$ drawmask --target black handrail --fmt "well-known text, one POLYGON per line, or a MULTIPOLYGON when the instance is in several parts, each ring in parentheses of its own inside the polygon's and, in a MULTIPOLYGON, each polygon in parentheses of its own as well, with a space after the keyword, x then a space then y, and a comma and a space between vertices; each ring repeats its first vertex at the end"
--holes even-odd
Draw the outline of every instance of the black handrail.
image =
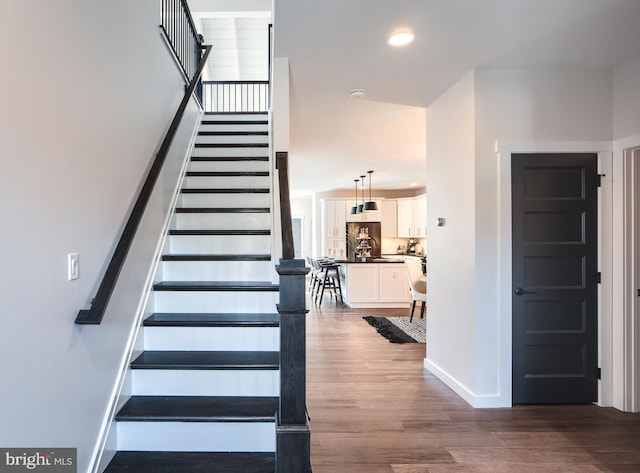
POLYGON ((168 152, 195 88, 198 83, 205 64, 211 50, 211 46, 205 46, 199 65, 187 89, 152 165, 148 172, 146 177, 121 236, 90 309, 86 310, 80 310, 75 321, 76 324, 100 324, 126 258, 160 172, 168 154, 168 152))
POLYGON ((280 210, 282 233, 282 259, 286 260, 295 258, 295 254, 290 203, 290 195, 288 173, 288 152, 276 152, 276 169, 278 170, 280 193, 280 210))

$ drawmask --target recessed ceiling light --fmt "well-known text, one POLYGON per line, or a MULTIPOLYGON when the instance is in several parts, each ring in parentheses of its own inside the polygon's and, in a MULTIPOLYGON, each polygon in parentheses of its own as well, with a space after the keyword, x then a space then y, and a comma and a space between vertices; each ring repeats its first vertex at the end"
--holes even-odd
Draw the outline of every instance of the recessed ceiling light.
POLYGON ((414 34, 408 31, 400 31, 395 33, 389 38, 388 43, 393 46, 400 46, 405 45, 411 43, 414 39, 414 34))

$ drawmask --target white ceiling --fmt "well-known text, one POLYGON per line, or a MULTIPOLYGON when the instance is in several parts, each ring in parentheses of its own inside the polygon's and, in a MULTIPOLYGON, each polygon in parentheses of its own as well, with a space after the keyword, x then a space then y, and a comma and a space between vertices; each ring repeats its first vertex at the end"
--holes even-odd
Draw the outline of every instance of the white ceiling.
MULTIPOLYGON (((640 55, 640 0, 294 0, 274 0, 275 56, 290 59, 291 130, 290 173, 294 193, 353 189, 353 180, 370 169, 374 170, 373 189, 406 189, 415 181, 425 186, 425 108, 470 70, 477 68, 517 68, 546 67, 609 68, 640 55), (393 31, 401 27, 410 28, 417 35, 413 44, 400 48, 389 47, 385 41, 393 31), (355 88, 366 89, 366 97, 359 101, 349 99, 348 91, 355 88)), ((235 0, 229 4, 239 10, 243 4, 254 9, 256 0, 235 0)), ((220 2, 225 0, 190 0, 190 3, 220 2)))

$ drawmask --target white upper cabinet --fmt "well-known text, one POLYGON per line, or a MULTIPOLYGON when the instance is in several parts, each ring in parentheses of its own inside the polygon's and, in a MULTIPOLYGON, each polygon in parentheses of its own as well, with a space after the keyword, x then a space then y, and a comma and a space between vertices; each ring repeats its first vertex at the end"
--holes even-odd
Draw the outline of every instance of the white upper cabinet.
POLYGON ((347 201, 348 205, 346 205, 346 222, 380 222, 382 217, 381 210, 382 200, 372 199, 377 204, 378 210, 372 211, 363 212, 355 214, 351 214, 351 209, 356 201, 347 201))
POLYGON ((397 200, 383 200, 379 206, 381 217, 381 236, 384 238, 398 237, 397 228, 397 200))
POLYGON ((404 238, 426 238, 426 224, 427 220, 426 213, 426 195, 422 195, 414 198, 405 198, 397 200, 397 236, 404 238))

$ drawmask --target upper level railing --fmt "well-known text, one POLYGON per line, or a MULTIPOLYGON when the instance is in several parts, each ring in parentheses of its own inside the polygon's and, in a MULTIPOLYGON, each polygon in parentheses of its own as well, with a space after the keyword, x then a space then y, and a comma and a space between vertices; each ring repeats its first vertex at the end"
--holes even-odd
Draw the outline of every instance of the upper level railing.
POLYGON ((269 81, 203 81, 203 96, 202 101, 205 112, 267 112, 269 107, 269 81))
POLYGON ((187 81, 192 79, 198 67, 201 54, 202 37, 197 33, 193 19, 188 6, 185 0, 161 0, 161 22, 160 26, 167 39, 170 46, 182 69, 187 81))

